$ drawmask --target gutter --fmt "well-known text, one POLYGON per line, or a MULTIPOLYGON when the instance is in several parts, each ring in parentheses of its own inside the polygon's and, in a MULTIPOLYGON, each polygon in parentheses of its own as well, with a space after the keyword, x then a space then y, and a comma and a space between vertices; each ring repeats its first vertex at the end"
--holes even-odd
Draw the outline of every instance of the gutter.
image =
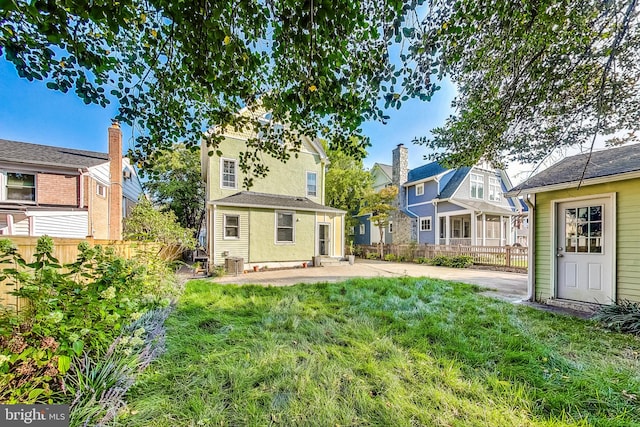
POLYGON ((535 302, 535 246, 536 248, 535 239, 535 194, 526 194, 524 200, 529 209, 528 219, 529 217, 528 242, 529 249, 528 252, 528 276, 527 297, 527 301, 535 302))

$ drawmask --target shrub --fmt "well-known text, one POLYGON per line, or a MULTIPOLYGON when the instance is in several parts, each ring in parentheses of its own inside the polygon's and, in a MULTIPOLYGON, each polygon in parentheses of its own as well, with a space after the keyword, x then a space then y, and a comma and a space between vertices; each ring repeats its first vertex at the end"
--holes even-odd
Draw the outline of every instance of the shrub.
POLYGON ((622 300, 613 304, 600 307, 593 317, 593 319, 598 321, 610 329, 620 332, 635 334, 640 336, 640 303, 627 300, 622 300))
POLYGON ((0 403, 26 403, 59 401, 63 399, 63 376, 70 368, 72 359, 84 353, 91 357, 102 354, 126 324, 139 318, 149 309, 168 305, 169 299, 176 291, 167 264, 148 253, 140 253, 138 259, 127 260, 116 256, 111 248, 90 247, 85 241, 78 246, 79 254, 76 262, 62 266, 53 256, 53 240, 46 236, 38 239, 33 262, 27 263, 8 239, 0 239, 0 264, 7 265, 0 273, 0 279, 15 289, 12 293, 27 303, 20 313, 5 311, 0 316, 0 403))
POLYGON ((447 255, 436 255, 428 262, 432 265, 437 266, 442 266, 456 268, 466 268, 473 265, 473 259, 471 256, 465 255, 445 256, 447 255))
POLYGON ((398 259, 398 257, 396 255, 392 254, 388 254, 384 256, 384 260, 387 261, 397 261, 398 259))
POLYGON ((419 264, 424 264, 429 263, 429 259, 425 257, 419 257, 415 259, 415 262, 419 264))
POLYGON ((373 252, 370 252, 366 254, 366 259, 379 259, 379 255, 378 254, 373 252))

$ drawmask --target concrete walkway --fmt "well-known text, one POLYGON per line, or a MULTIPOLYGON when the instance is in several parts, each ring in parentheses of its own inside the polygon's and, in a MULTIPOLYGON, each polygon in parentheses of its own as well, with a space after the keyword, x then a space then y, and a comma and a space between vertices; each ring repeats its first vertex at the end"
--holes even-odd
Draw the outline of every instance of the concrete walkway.
POLYGON ((527 274, 467 268, 469 269, 458 269, 409 263, 402 263, 357 259, 355 265, 341 265, 266 271, 241 274, 237 276, 230 275, 213 279, 216 283, 237 284, 253 284, 279 286, 285 286, 301 283, 338 282, 357 277, 427 277, 475 284, 488 289, 485 294, 513 302, 520 301, 526 298, 527 286, 527 274))

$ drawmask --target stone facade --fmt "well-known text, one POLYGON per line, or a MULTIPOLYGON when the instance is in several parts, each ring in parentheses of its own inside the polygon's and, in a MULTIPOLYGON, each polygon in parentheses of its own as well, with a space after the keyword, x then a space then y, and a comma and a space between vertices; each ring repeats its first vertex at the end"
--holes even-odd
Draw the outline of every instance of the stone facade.
POLYGON ((408 149, 403 144, 399 144, 392 152, 392 184, 398 188, 398 195, 394 204, 395 210, 392 214, 393 229, 392 238, 392 242, 398 244, 406 244, 416 240, 415 232, 416 228, 413 219, 404 214, 398 207, 405 205, 405 192, 402 186, 403 183, 407 182, 409 169, 408 166, 408 149))

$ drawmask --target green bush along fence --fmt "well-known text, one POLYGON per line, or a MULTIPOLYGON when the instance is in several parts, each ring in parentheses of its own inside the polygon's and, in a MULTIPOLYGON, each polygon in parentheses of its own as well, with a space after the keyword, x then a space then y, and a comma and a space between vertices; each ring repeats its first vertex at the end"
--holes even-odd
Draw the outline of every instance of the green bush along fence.
MULTIPOLYGON (((438 256, 449 256, 466 255, 472 257, 474 265, 490 266, 510 270, 526 272, 528 264, 528 248, 516 246, 480 246, 458 245, 404 244, 386 244, 383 248, 384 255, 393 255, 387 258, 405 261, 412 261, 422 258, 431 259, 438 256)), ((379 245, 358 245, 356 252, 364 258, 377 258, 379 253, 379 245)))
MULTIPOLYGON (((156 251, 162 259, 169 260, 175 260, 180 258, 181 254, 178 248, 165 246, 157 243, 149 242, 127 241, 103 240, 88 238, 84 239, 64 238, 52 238, 54 245, 53 256, 58 260, 60 264, 67 264, 75 262, 79 254, 78 243, 85 242, 92 246, 102 245, 100 246, 113 248, 115 254, 123 258, 130 259, 141 253, 151 251, 156 251)), ((11 240, 17 248, 21 256, 28 262, 32 262, 36 247, 38 237, 14 236, 0 236, 0 238, 5 238, 11 240)), ((8 293, 16 289, 0 283, 0 306, 15 310, 20 310, 21 301, 15 296, 8 293)), ((0 269, 7 266, 0 264, 0 269)))

